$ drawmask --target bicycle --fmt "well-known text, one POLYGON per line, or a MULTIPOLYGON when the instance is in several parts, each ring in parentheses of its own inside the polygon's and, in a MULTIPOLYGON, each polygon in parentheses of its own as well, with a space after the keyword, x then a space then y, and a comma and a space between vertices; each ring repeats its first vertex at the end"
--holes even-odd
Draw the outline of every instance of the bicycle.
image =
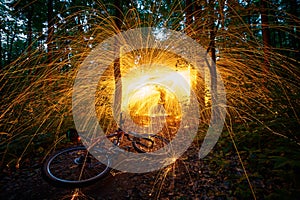
MULTIPOLYGON (((89 153, 87 148, 84 146, 74 146, 76 147, 67 148, 59 151, 53 154, 44 161, 42 168, 42 173, 44 178, 49 182, 57 186, 77 188, 88 186, 98 181, 108 175, 111 170, 110 166, 112 158, 107 153, 105 164, 99 161, 89 153)), ((168 144, 170 140, 158 135, 150 135, 146 138, 137 137, 137 133, 131 132, 126 133, 119 127, 115 132, 105 136, 118 148, 125 138, 132 144, 123 148, 131 151, 133 150, 138 153, 145 153, 168 144)), ((70 129, 67 133, 67 138, 73 141, 79 140, 78 132, 74 129, 70 129)), ((96 145, 96 151, 103 154, 103 148, 98 148, 96 145)))

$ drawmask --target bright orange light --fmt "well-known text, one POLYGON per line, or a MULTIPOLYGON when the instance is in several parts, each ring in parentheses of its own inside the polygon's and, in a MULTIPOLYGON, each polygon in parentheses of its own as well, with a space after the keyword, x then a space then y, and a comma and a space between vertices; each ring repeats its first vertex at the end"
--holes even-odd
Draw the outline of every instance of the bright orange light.
POLYGON ((180 102, 190 103, 190 70, 175 71, 158 66, 150 69, 136 69, 131 71, 128 75, 123 77, 122 83, 123 89, 122 100, 122 110, 129 114, 135 123, 141 125, 146 126, 153 122, 153 118, 159 118, 164 121, 167 118, 172 118, 175 120, 180 120, 182 115, 181 110, 180 102))
POLYGON ((146 86, 142 88, 131 96, 128 105, 128 110, 132 119, 138 124, 143 125, 149 125, 151 121, 155 118, 160 118, 163 122, 166 117, 172 117, 178 119, 181 117, 181 110, 179 105, 178 100, 174 94, 165 89, 160 86, 154 85, 149 85, 151 86, 146 86))

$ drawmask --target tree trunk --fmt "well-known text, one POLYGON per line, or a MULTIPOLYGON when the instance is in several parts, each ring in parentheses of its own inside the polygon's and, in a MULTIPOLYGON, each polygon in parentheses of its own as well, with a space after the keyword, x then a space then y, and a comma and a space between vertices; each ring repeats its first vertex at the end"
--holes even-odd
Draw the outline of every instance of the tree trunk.
POLYGON ((291 45, 293 48, 295 50, 300 48, 299 39, 300 35, 299 31, 299 27, 297 27, 297 23, 296 20, 294 20, 295 17, 298 17, 297 4, 297 0, 290 0, 291 14, 293 15, 293 19, 291 19, 290 22, 290 27, 292 28, 291 32, 293 33, 288 35, 290 35, 290 39, 291 45), (298 36, 298 40, 297 41, 296 36, 298 36))
POLYGON ((283 36, 282 35, 282 31, 281 30, 277 30, 278 36, 279 47, 280 49, 283 48, 283 44, 282 40, 283 36))
POLYGON ((216 59, 216 52, 215 43, 216 31, 214 21, 215 23, 214 6, 214 0, 209 0, 209 9, 210 13, 209 18, 209 36, 210 40, 209 47, 208 46, 210 53, 211 51, 211 56, 213 63, 211 66, 211 74, 214 75, 216 74, 214 72, 216 71, 215 67, 216 59))
POLYGON ((7 44, 9 48, 8 50, 8 54, 10 58, 9 57, 9 61, 10 63, 13 58, 13 45, 16 35, 16 31, 15 31, 17 28, 17 21, 14 26, 15 27, 11 29, 13 34, 12 35, 10 39, 10 42, 7 44))
POLYGON ((262 29, 263 42, 264 60, 264 65, 263 70, 265 73, 268 71, 270 64, 269 59, 270 53, 269 55, 270 41, 270 32, 269 27, 268 10, 268 5, 266 0, 261 0, 261 11, 262 29))
MULTIPOLYGON (((116 49, 115 51, 118 55, 117 54, 118 58, 114 61, 113 68, 114 66, 114 79, 115 85, 114 104, 114 109, 115 107, 114 113, 116 117, 116 114, 121 114, 122 96, 122 87, 121 76, 120 57, 120 49, 116 49)), ((116 20, 115 18, 116 31, 119 32, 121 31, 122 23, 122 11, 120 6, 120 0, 114 0, 115 10, 115 14, 116 20)))
MULTIPOLYGON (((197 99, 199 103, 199 107, 201 115, 201 120, 205 120, 206 118, 205 112, 202 111, 205 110, 205 97, 206 93, 205 76, 205 71, 202 67, 201 69, 196 70, 196 77, 195 84, 192 89, 197 95, 197 99), (198 71, 198 70, 202 70, 203 71, 198 71)), ((202 6, 201 6, 199 1, 193 6, 195 6, 195 10, 194 14, 195 22, 194 30, 197 34, 194 39, 198 41, 196 42, 200 42, 201 40, 201 36, 200 38, 198 34, 201 34, 201 30, 199 29, 203 29, 202 21, 201 23, 202 6)))
POLYGON ((9 35, 8 33, 6 36, 6 45, 7 43, 6 47, 7 53, 6 65, 10 63, 11 57, 9 49, 10 40, 9 35))
POLYGON ((219 12, 221 19, 221 27, 222 31, 225 30, 225 16, 224 12, 225 4, 225 0, 219 0, 220 7, 219 12))
POLYGON ((54 21, 53 4, 53 0, 48 0, 47 3, 47 10, 48 8, 47 17, 48 26, 47 35, 48 33, 46 44, 47 42, 48 56, 47 54, 48 60, 48 62, 51 63, 53 58, 52 59, 53 48, 52 39, 53 41, 54 25, 54 21))
POLYGON ((119 0, 114 0, 114 4, 116 9, 115 10, 115 15, 116 19, 115 21, 116 27, 118 30, 119 31, 121 30, 122 26, 123 17, 122 16, 122 7, 119 7, 123 5, 121 5, 121 1, 119 0))
POLYGON ((209 23, 210 34, 209 32, 210 40, 209 49, 211 53, 212 62, 211 63, 209 67, 210 72, 211 84, 211 98, 213 105, 217 98, 217 81, 216 62, 216 53, 215 40, 216 34, 215 23, 214 25, 215 20, 214 9, 215 11, 214 4, 215 4, 214 0, 209 0, 209 23))
MULTIPOLYGON (((195 11, 194 15, 195 21, 195 27, 194 31, 197 32, 201 31, 200 30, 203 26, 201 22, 201 21, 202 5, 201 7, 200 2, 197 1, 195 5, 195 11)), ((195 39, 197 39, 196 37, 195 39)))
MULTIPOLYGON (((4 63, 3 60, 4 62, 2 55, 2 40, 0 39, 0 70, 3 68, 4 68, 4 63)), ((0 30, 0 37, 1 39, 2 37, 1 31, 0 30)))
POLYGON ((27 28, 27 43, 28 47, 27 52, 29 52, 29 54, 31 53, 32 49, 32 32, 33 34, 32 25, 32 17, 33 11, 32 6, 29 6, 27 14, 27 21, 28 19, 27 28))
POLYGON ((186 6, 186 20, 185 24, 186 28, 186 33, 187 35, 191 35, 192 33, 192 24, 193 18, 192 14, 193 12, 192 1, 190 0, 185 0, 186 6))

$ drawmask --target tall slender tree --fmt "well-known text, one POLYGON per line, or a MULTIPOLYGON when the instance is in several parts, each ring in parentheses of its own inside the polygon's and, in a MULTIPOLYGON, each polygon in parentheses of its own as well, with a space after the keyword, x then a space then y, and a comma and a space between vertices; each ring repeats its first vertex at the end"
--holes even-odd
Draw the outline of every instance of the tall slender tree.
POLYGON ((263 67, 264 72, 267 72, 268 69, 270 64, 269 61, 269 49, 271 45, 270 44, 270 32, 269 27, 268 10, 268 5, 267 0, 261 0, 261 16, 262 28, 263 42, 264 60, 264 69, 263 67))
POLYGON ((192 0, 185 0, 186 10, 185 15, 186 13, 186 20, 185 24, 186 28, 186 33, 189 35, 193 34, 192 33, 193 16, 193 7, 192 0))
POLYGON ((54 19, 53 4, 53 0, 47 0, 47 11, 48 9, 47 16, 47 22, 48 26, 47 35, 47 42, 46 40, 48 51, 48 61, 49 63, 52 62, 53 45, 52 42, 54 31, 54 19))
POLYGON ((32 27, 33 19, 33 8, 31 4, 28 8, 28 12, 27 10, 26 15, 28 21, 27 22, 27 38, 28 52, 30 53, 32 50, 32 37, 33 31, 32 27))
MULTIPOLYGON (((115 103, 115 114, 121 112, 122 96, 122 84, 121 73, 120 56, 120 49, 116 49, 115 52, 117 52, 119 55, 117 55, 117 59, 115 60, 113 65, 114 69, 114 73, 115 89, 115 99, 114 97, 115 103)), ((120 32, 122 27, 123 18, 122 16, 123 12, 121 2, 120 0, 114 0, 115 12, 114 20, 116 32, 120 32)))
MULTIPOLYGON (((299 8, 299 1, 297 4, 297 0, 290 0, 290 5, 291 11, 290 11, 292 16, 291 17, 292 19, 290 21, 290 26, 292 30, 291 31, 290 38, 291 44, 294 50, 299 49, 300 47, 300 42, 299 44, 300 37, 299 24, 297 22, 297 17, 299 18, 298 12, 297 8, 299 8), (299 39, 296 39, 297 38, 299 39)), ((299 53, 300 55, 300 52, 299 53)))
POLYGON ((13 13, 14 17, 18 18, 18 20, 22 20, 26 22, 26 30, 27 48, 28 46, 27 51, 30 53, 34 44, 33 45, 34 38, 38 37, 38 33, 41 33, 43 28, 44 28, 44 22, 46 22, 46 5, 44 1, 35 1, 25 0, 21 1, 17 0, 15 0, 7 4, 14 9, 13 13))
POLYGON ((2 34, 0 30, 0 71, 4 65, 2 53, 3 49, 2 51, 2 34))

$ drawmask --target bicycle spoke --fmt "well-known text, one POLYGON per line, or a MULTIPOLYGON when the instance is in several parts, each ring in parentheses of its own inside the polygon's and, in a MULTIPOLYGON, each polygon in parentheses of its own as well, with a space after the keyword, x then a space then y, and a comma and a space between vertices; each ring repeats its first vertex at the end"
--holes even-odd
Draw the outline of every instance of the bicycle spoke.
POLYGON ((101 163, 95 158, 88 154, 87 150, 83 147, 76 147, 74 148, 70 148, 58 153, 49 159, 46 163, 44 170, 46 176, 51 180, 55 182, 60 183, 78 185, 86 184, 95 180, 105 175, 109 171, 109 167, 101 163))

